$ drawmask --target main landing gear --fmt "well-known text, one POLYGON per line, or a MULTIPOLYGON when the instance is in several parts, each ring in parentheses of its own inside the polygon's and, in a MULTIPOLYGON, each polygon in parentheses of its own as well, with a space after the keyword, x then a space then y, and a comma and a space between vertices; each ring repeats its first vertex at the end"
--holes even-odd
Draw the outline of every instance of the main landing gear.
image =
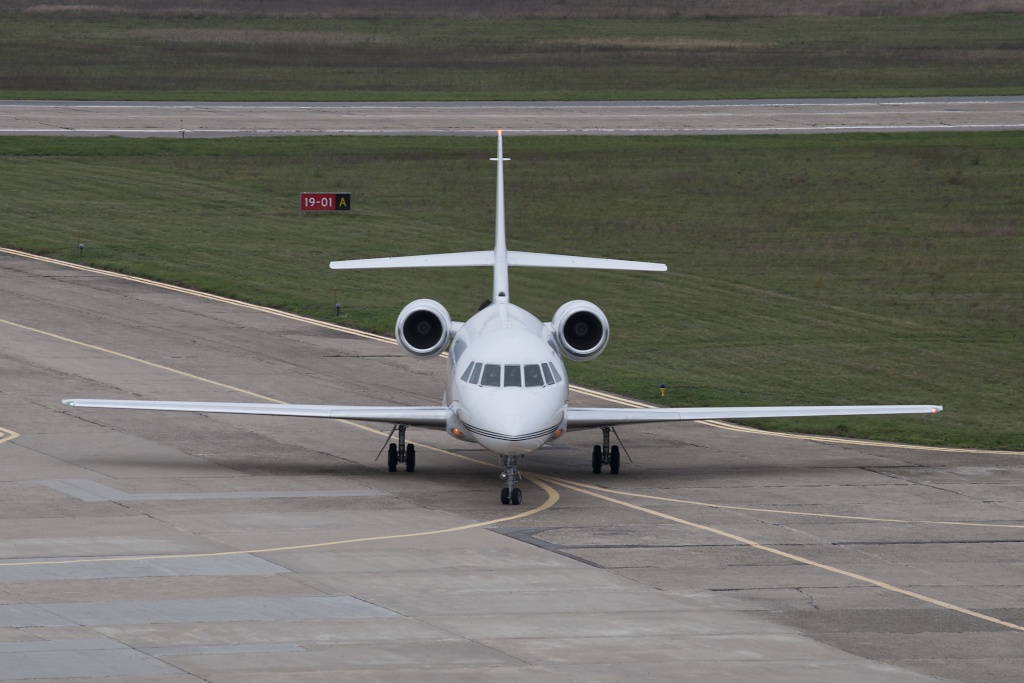
MULTIPOLYGON (((412 443, 407 445, 405 439, 406 425, 397 425, 392 431, 392 435, 397 428, 398 434, 398 444, 393 443, 389 443, 388 448, 388 453, 387 464, 389 472, 396 472, 399 463, 404 463, 407 472, 414 472, 416 455, 415 451, 415 447, 412 443)), ((390 441, 391 435, 388 438, 390 441)))
POLYGON ((594 474, 600 474, 604 465, 608 465, 610 469, 610 474, 618 474, 620 469, 620 453, 619 446, 610 446, 610 427, 602 427, 603 441, 602 445, 595 445, 593 449, 592 460, 592 467, 594 474))
POLYGON ((499 476, 501 480, 505 482, 505 486, 501 492, 501 502, 505 505, 520 505, 522 501, 522 491, 516 486, 521 480, 518 468, 518 456, 510 455, 501 455, 503 471, 499 476))

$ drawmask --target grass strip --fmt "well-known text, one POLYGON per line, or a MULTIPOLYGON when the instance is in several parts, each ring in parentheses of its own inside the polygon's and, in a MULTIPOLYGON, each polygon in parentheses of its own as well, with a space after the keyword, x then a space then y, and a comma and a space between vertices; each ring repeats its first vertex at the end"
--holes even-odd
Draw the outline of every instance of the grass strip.
POLYGON ((682 99, 1020 94, 1024 89, 1024 13, 986 13, 943 16, 579 17, 422 17, 252 16, 244 13, 146 14, 87 11, 54 14, 9 10, 0 12, 0 96, 7 99, 278 100, 306 101, 682 99))

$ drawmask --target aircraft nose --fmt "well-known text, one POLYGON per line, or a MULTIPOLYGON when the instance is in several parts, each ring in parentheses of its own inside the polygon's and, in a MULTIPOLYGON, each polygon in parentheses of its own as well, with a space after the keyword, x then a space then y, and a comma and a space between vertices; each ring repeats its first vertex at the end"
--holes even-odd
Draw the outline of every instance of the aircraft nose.
POLYGON ((531 452, 547 442, 561 425, 562 415, 558 406, 547 406, 544 401, 532 395, 501 391, 483 398, 468 410, 460 411, 460 419, 478 442, 488 449, 502 454, 519 455, 531 452))

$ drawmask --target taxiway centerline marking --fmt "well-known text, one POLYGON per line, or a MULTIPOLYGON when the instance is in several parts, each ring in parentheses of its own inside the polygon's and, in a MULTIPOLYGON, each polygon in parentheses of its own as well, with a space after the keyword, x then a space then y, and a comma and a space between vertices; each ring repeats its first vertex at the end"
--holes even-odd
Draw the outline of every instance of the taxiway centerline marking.
POLYGON ((7 561, 0 562, 0 567, 64 565, 109 562, 145 561, 175 559, 188 559, 245 555, 255 555, 324 548, 360 543, 422 537, 464 531, 528 517, 548 509, 561 498, 556 490, 544 482, 536 481, 537 485, 548 493, 547 499, 540 505, 515 515, 462 525, 443 529, 322 542, 318 543, 256 549, 180 554, 137 556, 123 556, 53 560, 7 561))
POLYGON ((551 481, 562 484, 570 484, 598 492, 691 506, 726 510, 819 518, 903 524, 917 524, 995 528, 1024 529, 1024 524, 1018 524, 987 522, 974 522, 939 520, 914 520, 879 518, 860 516, 772 509, 766 509, 732 505, 711 503, 649 494, 644 494, 566 480, 546 475, 540 475, 551 481))
POLYGON ((865 583, 933 605, 992 623, 1017 631, 1024 632, 1024 626, 1009 622, 944 601, 937 599, 859 574, 821 563, 798 555, 774 548, 726 531, 673 516, 662 512, 624 501, 619 500, 574 484, 567 481, 544 477, 549 481, 553 481, 568 489, 644 513, 735 541, 746 546, 785 558, 795 562, 820 569, 865 583))
POLYGON ((904 450, 917 450, 941 453, 983 454, 1021 456, 1024 452, 931 446, 911 444, 903 444, 839 437, 781 432, 769 432, 742 425, 729 423, 718 420, 709 420, 700 422, 723 430, 762 435, 768 435, 783 438, 844 445, 856 445, 883 448, 896 448, 904 450))
POLYGON ((397 341, 388 337, 348 327, 325 322, 275 309, 200 291, 136 276, 123 274, 12 249, 0 247, 0 253, 4 253, 95 274, 139 283, 248 309, 267 313, 293 320, 397 346, 397 341))

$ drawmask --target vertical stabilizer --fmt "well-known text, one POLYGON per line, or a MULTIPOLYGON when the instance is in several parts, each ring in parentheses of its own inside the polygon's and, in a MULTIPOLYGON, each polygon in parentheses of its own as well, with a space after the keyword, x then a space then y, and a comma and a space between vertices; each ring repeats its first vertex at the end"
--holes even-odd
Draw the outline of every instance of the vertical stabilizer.
POLYGON ((509 303, 508 253, 506 245, 503 168, 503 162, 509 160, 503 157, 502 138, 502 131, 499 129, 497 141, 497 157, 491 160, 497 162, 496 201, 495 240, 494 253, 492 302, 497 303, 509 303))

